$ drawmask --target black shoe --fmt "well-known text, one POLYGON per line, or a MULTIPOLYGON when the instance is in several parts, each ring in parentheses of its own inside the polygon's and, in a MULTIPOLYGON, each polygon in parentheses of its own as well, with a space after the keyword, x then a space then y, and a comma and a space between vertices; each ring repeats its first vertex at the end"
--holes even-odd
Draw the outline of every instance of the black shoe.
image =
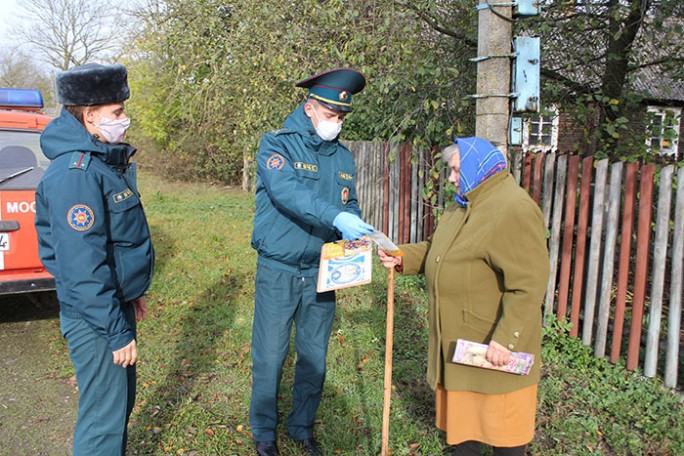
POLYGON ((258 456, 279 456, 279 451, 275 441, 255 441, 256 448, 256 452, 258 456))
POLYGON ((307 455, 308 456, 322 456, 322 452, 318 446, 313 438, 311 438, 304 440, 294 440, 303 447, 307 455))

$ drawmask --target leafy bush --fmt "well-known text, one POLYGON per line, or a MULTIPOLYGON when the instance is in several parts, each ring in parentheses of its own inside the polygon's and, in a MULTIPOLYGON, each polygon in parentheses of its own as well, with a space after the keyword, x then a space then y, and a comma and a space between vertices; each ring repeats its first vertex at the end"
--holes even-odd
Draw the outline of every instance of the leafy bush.
POLYGON ((559 453, 544 454, 656 454, 663 455, 684 453, 684 442, 681 437, 684 433, 684 411, 679 394, 664 387, 659 379, 644 378, 637 372, 628 372, 622 363, 612 364, 606 359, 595 358, 590 347, 583 344, 581 339, 568 336, 570 324, 550 319, 544 331, 543 358, 544 362, 543 377, 540 388, 537 437, 532 447, 541 452, 552 448, 559 453))

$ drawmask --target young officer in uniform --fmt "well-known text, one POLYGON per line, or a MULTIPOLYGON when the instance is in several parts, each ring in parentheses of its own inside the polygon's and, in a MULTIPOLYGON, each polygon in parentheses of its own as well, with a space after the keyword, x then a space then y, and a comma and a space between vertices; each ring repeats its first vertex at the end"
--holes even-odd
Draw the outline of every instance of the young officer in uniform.
POLYGON ((128 419, 135 403, 136 321, 146 316, 145 293, 152 279, 154 256, 148 226, 136 186, 135 165, 128 162, 136 149, 121 142, 130 123, 124 111, 124 101, 129 98, 126 67, 118 65, 87 64, 58 74, 57 79, 58 102, 64 105, 59 117, 50 122, 41 136, 41 146, 44 154, 52 161, 36 190, 36 228, 38 233, 40 256, 45 266, 55 277, 60 309, 61 332, 66 339, 75 370, 80 394, 78 416, 73 438, 74 456, 120 456, 125 455, 128 419))
POLYGON ((250 422, 258 456, 278 455, 276 432, 278 421, 277 399, 283 364, 288 353, 292 324, 296 327, 295 337, 296 359, 292 409, 286 421, 289 436, 301 444, 309 455, 321 454, 313 438, 314 418, 320 402, 326 370, 326 354, 335 312, 335 292, 316 293, 316 285, 322 244, 340 239, 355 239, 372 232, 372 227, 362 220, 355 187, 355 163, 349 150, 338 141, 344 117, 351 111, 352 96, 365 87, 365 77, 357 70, 341 68, 324 72, 299 82, 295 86, 309 89, 308 98, 286 120, 283 129, 265 134, 261 141, 258 155, 256 207, 252 245, 258 252, 255 305, 252 340, 252 394, 250 408, 250 422))

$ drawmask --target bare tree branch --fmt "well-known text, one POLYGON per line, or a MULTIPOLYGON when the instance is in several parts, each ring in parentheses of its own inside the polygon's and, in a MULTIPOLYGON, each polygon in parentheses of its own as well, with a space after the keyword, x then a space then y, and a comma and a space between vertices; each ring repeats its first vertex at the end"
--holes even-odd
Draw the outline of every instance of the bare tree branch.
POLYGON ((412 11, 422 20, 431 27, 431 28, 440 33, 457 39, 469 46, 477 50, 477 41, 462 31, 448 28, 444 25, 444 21, 440 21, 438 17, 429 14, 419 7, 415 5, 411 0, 407 2, 398 2, 399 5, 412 11))
POLYGON ((108 3, 93 2, 88 0, 26 0, 22 3, 24 22, 17 24, 12 31, 25 42, 33 46, 37 54, 47 63, 62 71, 74 66, 78 66, 97 59, 107 59, 121 48, 120 35, 116 22, 119 15, 115 7, 108 3))

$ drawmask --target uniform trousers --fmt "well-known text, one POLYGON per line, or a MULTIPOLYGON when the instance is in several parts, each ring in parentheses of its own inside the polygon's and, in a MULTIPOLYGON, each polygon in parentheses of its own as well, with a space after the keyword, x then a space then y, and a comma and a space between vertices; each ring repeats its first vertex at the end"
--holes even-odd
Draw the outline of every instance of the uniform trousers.
POLYGON ((253 437, 257 441, 276 441, 278 417, 277 399, 280 386, 283 365, 288 354, 293 323, 295 327, 295 341, 296 357, 292 404, 292 409, 287 418, 288 433, 293 439, 302 440, 312 438, 315 415, 321 399, 326 372, 326 356, 335 313, 335 292, 316 293, 317 270, 304 275, 279 269, 260 261, 257 266, 255 300, 252 340, 252 393, 249 414, 253 437))
MULTIPOLYGON (((67 317, 62 313, 60 317, 62 335, 66 338, 71 358, 74 364, 79 392, 79 400, 78 415, 73 437, 73 456, 124 456, 126 451, 127 433, 127 424, 135 402, 136 386, 136 372, 135 365, 124 368, 113 363, 113 355, 105 337, 98 333, 83 319, 67 317)), ((135 338, 136 324, 133 304, 123 304, 126 318, 131 327, 135 338)))

